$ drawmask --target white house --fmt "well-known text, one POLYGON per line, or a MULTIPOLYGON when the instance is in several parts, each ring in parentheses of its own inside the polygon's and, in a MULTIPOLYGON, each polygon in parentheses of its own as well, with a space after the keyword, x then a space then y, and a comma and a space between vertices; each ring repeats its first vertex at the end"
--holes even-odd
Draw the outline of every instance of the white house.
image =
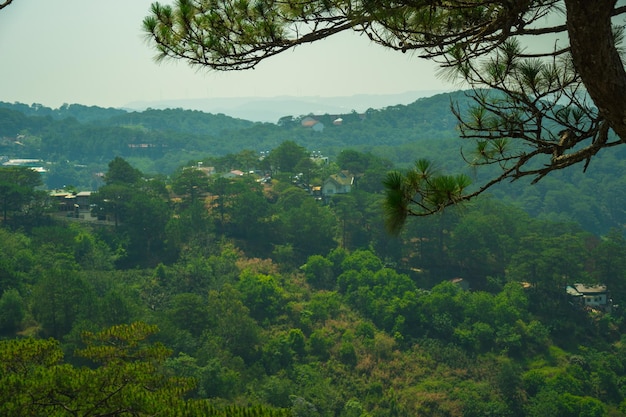
POLYGON ((345 194, 350 192, 354 184, 354 176, 347 171, 343 171, 332 175, 324 181, 322 188, 322 196, 331 196, 335 194, 345 194))
POLYGON ((597 308, 597 307, 606 308, 609 304, 610 299, 608 293, 607 286, 599 284, 597 285, 590 285, 578 283, 572 285, 568 285, 566 289, 567 293, 582 305, 597 308))

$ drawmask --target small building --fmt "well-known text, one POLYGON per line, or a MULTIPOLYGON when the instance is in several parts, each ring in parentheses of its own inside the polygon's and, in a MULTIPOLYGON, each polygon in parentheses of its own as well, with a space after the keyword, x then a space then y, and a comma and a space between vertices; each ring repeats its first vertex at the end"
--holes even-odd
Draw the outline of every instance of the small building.
POLYGON ((301 120, 301 126, 306 128, 310 128, 316 132, 320 132, 324 130, 324 124, 319 121, 311 116, 308 116, 301 120))
POLYGON ((215 174, 216 172, 215 166, 214 168, 213 166, 205 167, 200 165, 200 166, 197 167, 197 170, 202 172, 207 176, 211 176, 215 174))
POLYGON ((50 192, 50 198, 56 209, 61 212, 68 212, 67 216, 79 218, 91 218, 91 210, 92 208, 91 199, 92 191, 83 191, 76 193, 65 191, 57 191, 50 192))
POLYGON ((48 171, 43 167, 44 161, 37 159, 10 159, 1 164, 4 166, 13 166, 26 167, 40 173, 45 173, 48 171))
POLYGON ((242 177, 244 174, 244 172, 240 170, 231 170, 231 171, 222 175, 222 177, 227 178, 233 178, 242 177))
POLYGON ((90 201, 92 192, 90 191, 80 191, 82 192, 78 192, 75 196, 76 203, 79 211, 90 211, 91 207, 91 203, 90 201))
POLYGON ((319 123, 320 122, 312 117, 308 116, 303 119, 302 118, 301 125, 303 127, 312 127, 315 125, 319 123))
POLYGON ((69 192, 65 191, 54 191, 50 193, 51 202, 53 201, 58 211, 75 211, 75 195, 69 192))
POLYGON ((319 122, 315 124, 310 128, 314 131, 317 132, 321 132, 324 130, 325 126, 323 123, 319 122))
POLYGON ((346 194, 350 192, 354 184, 354 175, 353 175, 347 171, 343 171, 332 175, 324 181, 322 188, 322 195, 326 197, 331 196, 335 194, 346 194))
POLYGON ((608 290, 606 285, 601 284, 591 285, 576 283, 578 284, 567 285, 566 290, 569 297, 576 303, 584 307, 601 308, 605 308, 610 307, 610 299, 608 290))

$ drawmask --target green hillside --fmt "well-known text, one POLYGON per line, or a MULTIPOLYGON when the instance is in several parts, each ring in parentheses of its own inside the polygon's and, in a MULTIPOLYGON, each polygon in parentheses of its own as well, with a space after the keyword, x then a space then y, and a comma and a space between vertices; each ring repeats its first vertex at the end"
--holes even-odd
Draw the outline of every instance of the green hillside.
MULTIPOLYGON (((326 417, 447 416, 626 416, 623 301, 626 296, 626 241, 618 229, 600 238, 575 224, 536 219, 517 208, 488 198, 438 216, 411 220, 399 238, 390 237, 383 229, 381 195, 374 178, 387 163, 368 152, 342 151, 333 169, 363 170, 362 183, 348 194, 335 195, 325 204, 312 197, 293 176, 309 157, 305 148, 285 141, 266 158, 286 161, 270 182, 257 181, 258 175, 208 176, 199 167, 176 170, 169 178, 145 174, 120 157, 108 162, 103 185, 89 200, 95 206, 64 211, 36 188, 40 178, 27 168, 0 168, 0 197, 4 210, 0 238, 0 414, 7 416, 131 415, 302 416, 326 417), (603 291, 585 299, 565 291, 567 285, 583 284, 603 291)), ((245 161, 245 153, 211 161, 223 164, 245 161)), ((312 180, 322 175, 325 168, 309 166, 312 180)))
MULTIPOLYGON (((312 152, 318 152, 332 160, 344 149, 367 152, 389 161, 388 167, 407 168, 420 158, 432 159, 443 171, 468 173, 479 184, 494 174, 487 169, 470 170, 461 155, 461 150, 471 145, 458 140, 455 118, 450 110, 451 103, 458 103, 462 109, 466 98, 461 91, 420 99, 409 105, 392 106, 359 114, 355 113, 333 115, 285 116, 277 124, 255 123, 226 116, 179 109, 134 112, 77 105, 69 105, 55 110, 36 105, 0 103, 0 156, 7 158, 37 158, 43 160, 48 171, 45 182, 50 189, 73 185, 83 189, 96 189, 101 183, 96 174, 105 171, 107 162, 118 156, 126 158, 143 171, 168 176, 191 161, 209 160, 238 154, 243 151, 268 152, 286 141, 292 141, 312 152), (315 126, 306 125, 306 118, 313 119, 315 126)), ((534 216, 561 221, 573 221, 583 225, 585 229, 602 235, 612 228, 622 228, 626 221, 623 205, 623 150, 597 154, 586 174, 575 168, 555 173, 532 187, 523 181, 494 188, 492 194, 523 209, 534 216)), ((232 166, 228 169, 239 169, 244 167, 232 166)))

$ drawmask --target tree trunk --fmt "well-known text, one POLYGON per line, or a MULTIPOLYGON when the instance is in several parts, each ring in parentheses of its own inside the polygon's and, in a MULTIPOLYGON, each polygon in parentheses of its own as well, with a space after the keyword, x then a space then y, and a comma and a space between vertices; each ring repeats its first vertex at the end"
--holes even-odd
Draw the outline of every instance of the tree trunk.
POLYGON ((589 95, 597 107, 601 115, 620 138, 626 142, 626 72, 616 47, 611 28, 611 14, 615 7, 616 0, 565 0, 567 15, 567 27, 570 39, 571 53, 575 67, 587 89, 589 95))

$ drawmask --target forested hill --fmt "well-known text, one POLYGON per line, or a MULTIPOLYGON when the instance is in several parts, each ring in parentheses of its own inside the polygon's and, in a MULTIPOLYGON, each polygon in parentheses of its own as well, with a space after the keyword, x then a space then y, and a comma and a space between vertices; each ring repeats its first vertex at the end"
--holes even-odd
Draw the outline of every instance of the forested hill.
POLYGON ((0 108, 14 110, 22 113, 27 116, 45 117, 57 120, 68 118, 74 118, 81 122, 89 122, 97 120, 108 119, 114 116, 127 113, 125 110, 112 108, 105 108, 94 106, 87 106, 79 104, 65 104, 58 108, 54 109, 35 103, 29 105, 21 103, 8 103, 0 101, 0 108))
POLYGON ((115 114, 88 122, 43 112, 41 117, 8 108, 0 108, 1 156, 45 158, 46 175, 21 167, 0 168, 0 187, 4 203, 0 231, 0 414, 4 416, 121 415, 131 408, 136 415, 305 417, 465 417, 626 416, 626 312, 626 241, 620 229, 604 234, 608 227, 624 224, 624 150, 594 157, 586 175, 579 169, 552 174, 536 185, 507 184, 493 194, 522 206, 530 213, 492 198, 480 198, 460 209, 409 221, 399 237, 390 236, 383 227, 382 180, 389 170, 419 157, 430 157, 447 170, 463 167, 448 94, 412 103, 359 114, 283 117, 278 124, 262 124, 180 110, 115 114), (67 203, 39 189, 42 178, 49 184, 79 184, 101 167, 105 179, 86 205, 67 203), (350 193, 333 195, 325 205, 304 189, 346 169, 362 174, 350 193), (192 159, 223 174, 234 167, 272 173, 271 181, 257 181, 257 175, 209 176, 199 169, 183 169, 192 159), (607 284, 592 289, 588 299, 566 290, 566 284, 607 284), (331 157, 329 164, 313 164, 310 150, 320 150, 331 157), (565 220, 572 219, 603 236, 596 236, 565 220), (262 161, 254 150, 272 149, 262 161))
POLYGON ((412 104, 393 106, 377 110, 371 109, 362 114, 286 115, 275 124, 252 122, 223 115, 181 109, 149 110, 141 112, 128 112, 117 109, 107 109, 71 104, 54 110, 35 104, 31 105, 0 103, 0 136, 3 140, 0 155, 52 158, 57 157, 83 163, 95 162, 114 155, 137 156, 137 148, 132 144, 143 143, 151 145, 145 155, 154 160, 180 153, 219 156, 247 149, 259 151, 271 149, 286 140, 293 140, 302 145, 331 155, 347 147, 381 152, 395 162, 408 162, 405 152, 389 151, 388 146, 412 145, 416 139, 449 138, 454 136, 455 119, 449 111, 451 98, 460 95, 456 93, 420 99, 412 104), (11 140, 19 135, 41 139, 33 141, 21 141, 20 145, 12 148, 11 140), (303 126, 303 119, 311 116, 318 124, 303 126), (342 121, 340 125, 335 123, 338 119, 342 121))
MULTIPOLYGON (((46 183, 51 189, 69 184, 92 189, 97 187, 93 174, 104 170, 108 162, 117 156, 125 158, 144 172, 168 175, 184 164, 212 157, 221 157, 247 150, 258 152, 272 150, 285 141, 293 141, 311 151, 318 151, 332 159, 345 148, 371 153, 390 162, 394 167, 405 168, 420 158, 431 159, 446 171, 462 171, 483 180, 489 176, 489 172, 468 170, 460 152, 465 144, 458 138, 457 121, 450 109, 451 104, 468 105, 464 92, 454 92, 419 99, 413 103, 369 110, 363 113, 308 115, 285 115, 276 124, 253 122, 218 114, 181 109, 149 110, 133 112, 72 104, 53 109, 38 105, 0 103, 0 156, 7 158, 40 158, 46 162, 48 171, 46 183)), ((497 197, 519 206, 533 215, 559 221, 575 221, 594 233, 601 234, 626 223, 626 213, 623 207, 626 179, 623 175, 625 151, 619 150, 595 156, 586 174, 576 167, 553 174, 530 188, 527 181, 521 181, 491 190, 497 197)))

